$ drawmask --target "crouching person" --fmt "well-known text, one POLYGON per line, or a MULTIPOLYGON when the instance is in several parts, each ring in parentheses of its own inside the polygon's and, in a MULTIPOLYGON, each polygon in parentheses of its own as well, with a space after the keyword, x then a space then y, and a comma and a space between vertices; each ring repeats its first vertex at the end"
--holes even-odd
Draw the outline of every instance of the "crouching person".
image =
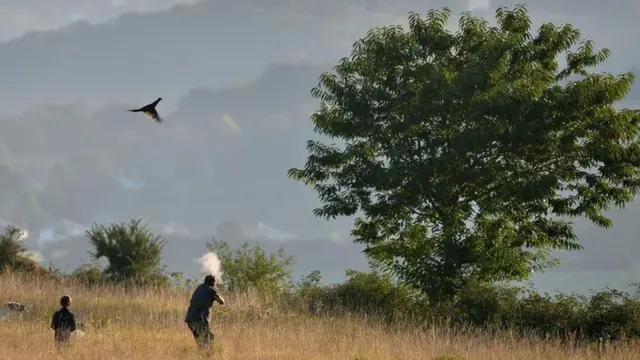
POLYGON ((63 296, 60 300, 61 308, 54 313, 51 324, 51 327, 54 331, 54 340, 57 346, 61 346, 67 344, 70 338, 72 332, 76 330, 76 323, 75 314, 69 310, 72 304, 72 299, 68 296, 63 296))
POLYGON ((189 307, 185 316, 185 320, 197 343, 199 348, 204 349, 210 348, 214 339, 214 335, 211 330, 209 325, 210 319, 210 310, 213 305, 214 301, 222 305, 226 304, 222 296, 215 287, 215 277, 211 275, 207 275, 204 280, 204 283, 198 286, 194 291, 191 298, 189 307))

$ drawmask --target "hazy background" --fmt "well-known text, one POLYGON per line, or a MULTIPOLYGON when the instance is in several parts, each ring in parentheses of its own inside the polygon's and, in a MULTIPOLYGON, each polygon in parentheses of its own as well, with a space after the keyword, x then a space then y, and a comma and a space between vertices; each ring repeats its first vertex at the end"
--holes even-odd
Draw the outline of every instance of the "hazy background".
MULTIPOLYGON (((425 12, 434 7, 449 6, 456 16, 468 9, 491 20, 497 4, 514 5, 511 1, 326 0, 219 0, 215 1, 177 0, 0 0, 0 225, 11 223, 30 230, 25 245, 42 261, 67 270, 88 261, 89 244, 82 233, 93 222, 103 223, 141 217, 169 240, 163 259, 169 270, 196 274, 199 268, 192 260, 202 255, 212 235, 236 244, 257 240, 270 251, 284 242, 285 250, 296 257, 295 277, 319 268, 327 281, 341 281, 346 268, 367 269, 361 246, 352 244, 349 235, 352 219, 328 221, 314 218, 311 210, 319 204, 313 191, 285 177, 287 168, 304 165, 306 140, 315 137, 308 117, 318 106, 309 94, 321 72, 330 69, 338 59, 349 54, 352 43, 374 25, 405 24, 408 11, 425 12), (139 114, 126 113, 124 109, 153 101, 156 97, 164 97, 158 108, 167 122, 159 126, 139 114)), ((576 220, 577 232, 586 249, 583 253, 563 254, 564 266, 534 278, 536 286, 546 291, 557 289, 583 291, 604 286, 623 287, 640 278, 637 216, 640 212, 637 201, 624 211, 613 211, 614 229, 605 232, 582 220, 576 220)), ((640 50, 635 36, 640 30, 640 5, 630 0, 593 1, 539 0, 528 8, 537 28, 542 20, 572 23, 598 45, 614 51, 604 70, 617 72, 636 71, 640 50)), ((638 105, 640 98, 640 79, 625 106, 638 105)))

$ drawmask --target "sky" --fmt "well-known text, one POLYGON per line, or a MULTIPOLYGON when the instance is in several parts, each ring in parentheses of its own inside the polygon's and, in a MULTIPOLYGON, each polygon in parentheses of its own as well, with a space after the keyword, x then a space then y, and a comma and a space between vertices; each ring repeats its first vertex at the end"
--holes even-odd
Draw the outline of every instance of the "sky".
MULTIPOLYGON (((18 37, 26 32, 36 30, 44 31, 58 28, 80 20, 96 23, 108 21, 126 13, 141 13, 165 10, 177 5, 190 5, 203 0, 48 0, 1 0, 0 5, 0 14, 4 14, 0 26, 0 41, 5 41, 18 37)), ((346 1, 326 0, 324 4, 315 4, 309 5, 310 1, 274 1, 274 3, 284 3, 289 11, 314 13, 331 16, 339 20, 345 13, 342 8, 345 3, 350 5, 355 9, 365 6, 372 6, 367 4, 375 4, 374 18, 395 17, 397 9, 403 9, 403 2, 415 5, 416 1, 406 1, 388 2, 375 0, 369 1, 346 1)), ((447 4, 472 10, 486 8, 489 4, 489 0, 452 0, 447 4)), ((252 0, 239 0, 238 2, 254 5, 252 0)), ((260 8, 270 6, 258 4, 260 8)), ((373 12, 368 12, 366 16, 371 16, 373 12)), ((221 0, 217 2, 222 3, 229 0, 221 0)))
MULTIPOLYGON (((326 24, 325 36, 334 36, 336 41, 344 41, 344 45, 350 45, 351 39, 345 35, 361 34, 368 26, 405 22, 408 10, 425 11, 431 7, 450 6, 454 11, 454 15, 469 9, 490 17, 495 6, 505 4, 510 6, 519 2, 511 0, 431 0, 424 1, 410 0, 385 1, 381 0, 325 0, 321 2, 309 0, 276 0, 269 2, 250 0, 235 0, 234 2, 249 7, 253 7, 259 11, 274 11, 282 16, 294 16, 308 21, 311 16, 316 24, 326 24)), ((96 23, 114 20, 122 14, 143 13, 167 10, 176 5, 189 5, 203 1, 201 0, 0 0, 0 13, 2 17, 0 24, 0 41, 8 41, 33 30, 45 31, 59 28, 80 20, 96 23)), ((639 29, 635 20, 640 13, 640 4, 630 0, 614 0, 606 2, 606 6, 598 1, 557 0, 559 1, 540 0, 528 2, 534 19, 538 16, 548 20, 567 21, 577 24, 594 38, 607 39, 609 43, 621 41, 623 34, 628 34, 639 29), (615 40, 611 39, 612 35, 619 32, 620 36, 615 40)), ((214 0, 222 9, 232 0, 214 0)), ((307 27, 308 23, 303 20, 298 25, 307 27)))
POLYGON ((0 41, 12 39, 32 30, 48 30, 55 29, 75 21, 84 20, 91 22, 103 22, 114 18, 124 13, 157 11, 167 9, 175 5, 186 4, 191 4, 200 0, 62 0, 0 0, 0 13, 2 17, 0 24, 0 41))
MULTIPOLYGON (((199 0, 0 0, 0 151, 0 163, 12 157, 14 165, 39 191, 55 193, 41 203, 56 211, 57 231, 79 232, 96 219, 112 219, 141 214, 150 216, 162 231, 173 234, 214 233, 217 224, 226 219, 241 224, 247 239, 265 238, 277 241, 320 239, 334 245, 350 243, 350 218, 328 222, 313 218, 312 209, 318 204, 314 192, 286 178, 286 168, 303 165, 305 141, 313 136, 309 116, 316 105, 308 95, 320 72, 329 69, 340 57, 348 55, 352 44, 372 26, 406 24, 408 12, 449 6, 453 11, 451 29, 462 11, 469 10, 492 21, 495 6, 516 4, 511 0, 208 0, 206 6, 199 0), (159 109, 167 122, 161 126, 147 123, 145 118, 124 113, 123 109, 144 105, 159 96, 164 97, 159 109), (109 176, 112 180, 93 185, 109 176)), ((614 51, 607 68, 620 73, 640 64, 640 46, 633 35, 640 32, 640 5, 632 0, 612 0, 604 3, 591 0, 538 0, 528 7, 536 29, 542 21, 575 24, 585 37, 614 51)), ((616 230, 624 240, 634 237, 634 220, 627 221, 616 230)), ((49 231, 40 238, 31 231, 34 244, 55 242, 60 234, 49 231)), ((361 259, 335 267, 337 272, 362 263, 361 259)), ((580 233, 587 237, 595 232, 585 226, 580 233)), ((626 255, 639 254, 633 248, 626 255)))

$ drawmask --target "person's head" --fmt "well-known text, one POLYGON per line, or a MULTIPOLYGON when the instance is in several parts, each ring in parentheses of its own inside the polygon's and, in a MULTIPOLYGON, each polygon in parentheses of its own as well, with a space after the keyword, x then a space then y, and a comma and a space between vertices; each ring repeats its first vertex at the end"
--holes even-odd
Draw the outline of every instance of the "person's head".
POLYGON ((62 296, 60 300, 60 305, 63 307, 67 308, 71 306, 72 302, 72 300, 70 296, 64 295, 66 296, 62 296))
POLYGON ((215 281, 216 281, 214 276, 212 275, 206 275, 204 279, 204 283, 208 285, 213 287, 215 285, 215 281))

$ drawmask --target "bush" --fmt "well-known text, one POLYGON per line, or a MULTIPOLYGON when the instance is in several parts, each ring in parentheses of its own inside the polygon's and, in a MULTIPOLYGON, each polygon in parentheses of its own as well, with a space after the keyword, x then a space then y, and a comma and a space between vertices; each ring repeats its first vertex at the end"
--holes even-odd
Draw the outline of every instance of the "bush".
POLYGON ((19 240, 23 233, 19 229, 10 225, 5 228, 4 233, 0 234, 0 272, 8 270, 20 272, 31 272, 39 270, 43 270, 40 265, 26 254, 26 250, 22 245, 19 240))
POLYGON ((396 285, 388 275, 384 275, 376 271, 364 272, 353 270, 346 270, 347 278, 345 282, 333 285, 320 285, 320 272, 315 270, 301 280, 296 290, 297 301, 306 305, 313 313, 327 315, 353 314, 377 317, 388 323, 392 323, 398 320, 403 321, 421 319, 426 315, 428 308, 427 298, 406 285, 396 285))
POLYGON ((141 225, 141 219, 132 220, 127 224, 123 223, 115 224, 106 227, 102 225, 93 225, 91 229, 86 232, 86 236, 95 248, 95 252, 90 255, 96 260, 102 257, 108 258, 109 264, 101 276, 102 281, 109 281, 132 285, 168 286, 171 280, 164 274, 164 270, 161 266, 163 246, 167 243, 161 237, 148 230, 146 225, 141 225))
POLYGON ((105 280, 103 275, 103 271, 97 266, 93 264, 84 264, 75 269, 71 274, 71 278, 83 284, 90 285, 96 285, 101 283, 105 280))
POLYGON ((248 247, 250 243, 246 242, 239 248, 232 250, 227 242, 213 239, 207 246, 208 250, 216 253, 224 270, 223 280, 220 287, 227 291, 239 292, 253 289, 263 293, 276 294, 282 294, 291 288, 293 257, 285 255, 284 249, 281 247, 278 252, 267 255, 257 242, 253 248, 248 247))
MULTIPOLYGON (((570 294, 542 295, 533 290, 506 286, 482 286, 470 290, 455 305, 450 318, 453 323, 485 328, 514 329, 523 334, 535 334, 543 338, 580 339, 585 341, 622 340, 640 337, 640 297, 630 295, 629 293, 606 288, 589 296, 570 294)), ((441 316, 447 315, 441 312, 441 316)))
POLYGON ((623 340, 632 338, 636 338, 640 336, 640 298, 637 296, 632 296, 625 292, 609 289, 594 294, 589 300, 586 309, 585 323, 583 325, 583 329, 586 336, 591 339, 623 340))
POLYGON ((340 315, 351 314, 373 316, 389 324, 399 322, 418 326, 437 322, 492 331, 509 330, 521 335, 535 335, 540 337, 576 341, 628 340, 640 337, 640 296, 606 288, 589 296, 574 294, 541 294, 532 289, 498 284, 494 285, 470 285, 467 291, 455 301, 430 305, 427 298, 408 287, 396 283, 390 278, 375 271, 365 272, 349 270, 345 282, 334 285, 321 285, 319 271, 312 272, 298 283, 295 294, 296 304, 306 306, 305 310, 324 315, 340 315))

